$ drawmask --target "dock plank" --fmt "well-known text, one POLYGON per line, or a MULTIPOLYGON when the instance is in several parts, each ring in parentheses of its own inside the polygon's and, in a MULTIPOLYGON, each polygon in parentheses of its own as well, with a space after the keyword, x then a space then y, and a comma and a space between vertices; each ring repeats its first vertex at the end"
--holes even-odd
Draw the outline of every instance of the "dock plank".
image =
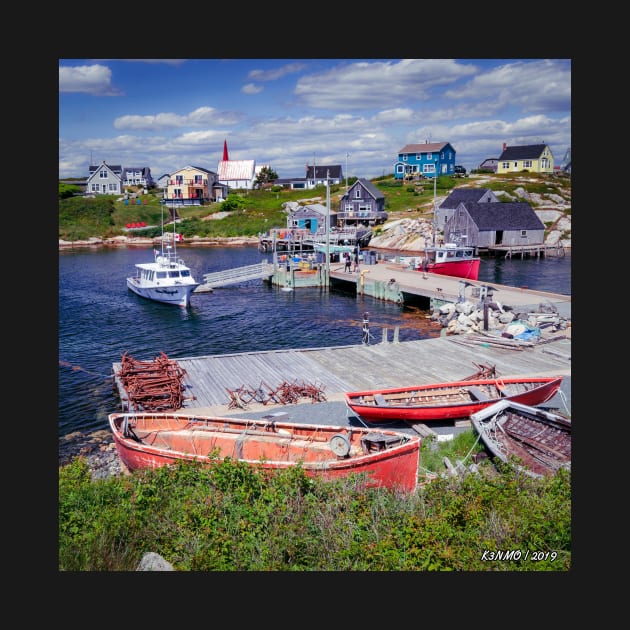
MULTIPOLYGON (((278 387, 284 382, 302 382, 321 387, 327 399, 339 398, 345 392, 379 388, 398 387, 462 379, 475 372, 477 364, 494 365, 500 377, 550 374, 571 375, 571 339, 563 339, 547 344, 518 351, 503 348, 476 346, 466 346, 456 343, 456 337, 437 338, 393 343, 300 349, 279 350, 193 357, 172 357, 186 372, 184 383, 186 395, 196 397, 184 400, 182 409, 225 406, 230 402, 226 389, 234 390, 240 387, 255 388, 263 382, 272 388, 278 387), (554 346, 556 353, 547 352, 550 345, 554 346)), ((121 368, 116 362, 113 366, 114 373, 121 368)), ((121 400, 124 395, 119 386, 121 400)))

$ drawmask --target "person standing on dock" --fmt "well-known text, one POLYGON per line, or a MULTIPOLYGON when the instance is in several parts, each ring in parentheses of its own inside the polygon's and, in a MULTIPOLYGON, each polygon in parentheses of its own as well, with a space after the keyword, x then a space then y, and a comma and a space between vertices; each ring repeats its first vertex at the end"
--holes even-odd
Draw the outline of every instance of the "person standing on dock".
POLYGON ((354 262, 354 272, 358 272, 359 270, 359 251, 358 246, 355 246, 354 251, 354 258, 353 256, 354 262))
POLYGON ((351 271, 351 259, 350 254, 349 252, 345 252, 344 256, 345 260, 345 264, 344 271, 350 273, 351 271))

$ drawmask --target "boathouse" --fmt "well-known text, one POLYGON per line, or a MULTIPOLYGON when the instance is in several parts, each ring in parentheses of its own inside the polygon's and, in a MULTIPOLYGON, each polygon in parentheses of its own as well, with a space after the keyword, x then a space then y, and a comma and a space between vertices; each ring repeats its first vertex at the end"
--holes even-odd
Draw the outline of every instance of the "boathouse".
POLYGON ((544 236, 545 226, 530 205, 525 202, 486 203, 472 202, 461 202, 450 218, 446 220, 444 227, 444 237, 447 242, 459 242, 481 249, 497 246, 528 246, 544 244, 544 236))

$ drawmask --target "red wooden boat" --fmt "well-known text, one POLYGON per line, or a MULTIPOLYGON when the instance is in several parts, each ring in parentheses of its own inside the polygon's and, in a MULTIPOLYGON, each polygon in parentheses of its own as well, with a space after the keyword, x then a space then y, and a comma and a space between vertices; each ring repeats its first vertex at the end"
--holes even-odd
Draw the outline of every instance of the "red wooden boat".
POLYGON ((154 468, 182 461, 200 461, 208 464, 227 457, 269 470, 285 469, 299 464, 308 476, 330 479, 355 474, 366 473, 368 486, 381 486, 413 491, 417 485, 421 437, 361 427, 347 427, 283 422, 263 419, 244 419, 187 414, 134 412, 109 414, 109 422, 120 461, 131 471, 146 468, 154 468))
POLYGON ((416 270, 473 280, 478 280, 478 276, 480 264, 480 257, 476 255, 474 246, 463 246, 453 243, 446 243, 441 246, 426 247, 423 256, 422 261, 416 270))
POLYGON ((367 422, 400 421, 426 422, 468 417, 472 414, 502 399, 509 400, 532 406, 544 403, 555 395, 561 385, 562 376, 531 378, 527 377, 479 379, 419 385, 397 388, 349 392, 345 394, 346 404, 361 418, 367 422))

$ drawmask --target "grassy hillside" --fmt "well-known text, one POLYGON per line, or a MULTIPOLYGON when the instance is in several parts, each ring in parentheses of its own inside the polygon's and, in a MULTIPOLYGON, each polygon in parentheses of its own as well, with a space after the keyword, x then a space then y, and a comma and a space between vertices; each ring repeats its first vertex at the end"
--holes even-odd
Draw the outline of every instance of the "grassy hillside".
MULTIPOLYGON (((288 201, 326 204, 326 187, 321 186, 309 191, 283 190, 279 191, 261 190, 231 193, 226 201, 205 206, 195 206, 179 209, 178 214, 183 220, 178 229, 186 238, 207 237, 255 236, 272 228, 286 228, 286 214, 282 205, 288 201)), ((96 198, 73 197, 61 198, 68 193, 60 189, 59 210, 59 239, 70 241, 83 240, 91 237, 110 238, 128 233, 125 224, 145 222, 146 228, 133 230, 134 236, 159 237, 162 213, 161 193, 149 193, 127 203, 118 200, 119 196, 100 196, 96 198)), ((436 181, 436 195, 443 198, 456 186, 479 186, 513 195, 516 188, 523 187, 528 193, 556 194, 566 198, 567 190, 570 198, 571 181, 569 177, 553 177, 524 173, 516 175, 485 175, 481 178, 471 177, 458 179, 442 176, 436 181)), ((385 208, 391 218, 432 218, 434 189, 432 180, 403 183, 388 175, 371 181, 386 195, 385 208)), ((333 185, 330 192, 331 212, 339 209, 340 199, 345 191, 345 185, 333 185)))

